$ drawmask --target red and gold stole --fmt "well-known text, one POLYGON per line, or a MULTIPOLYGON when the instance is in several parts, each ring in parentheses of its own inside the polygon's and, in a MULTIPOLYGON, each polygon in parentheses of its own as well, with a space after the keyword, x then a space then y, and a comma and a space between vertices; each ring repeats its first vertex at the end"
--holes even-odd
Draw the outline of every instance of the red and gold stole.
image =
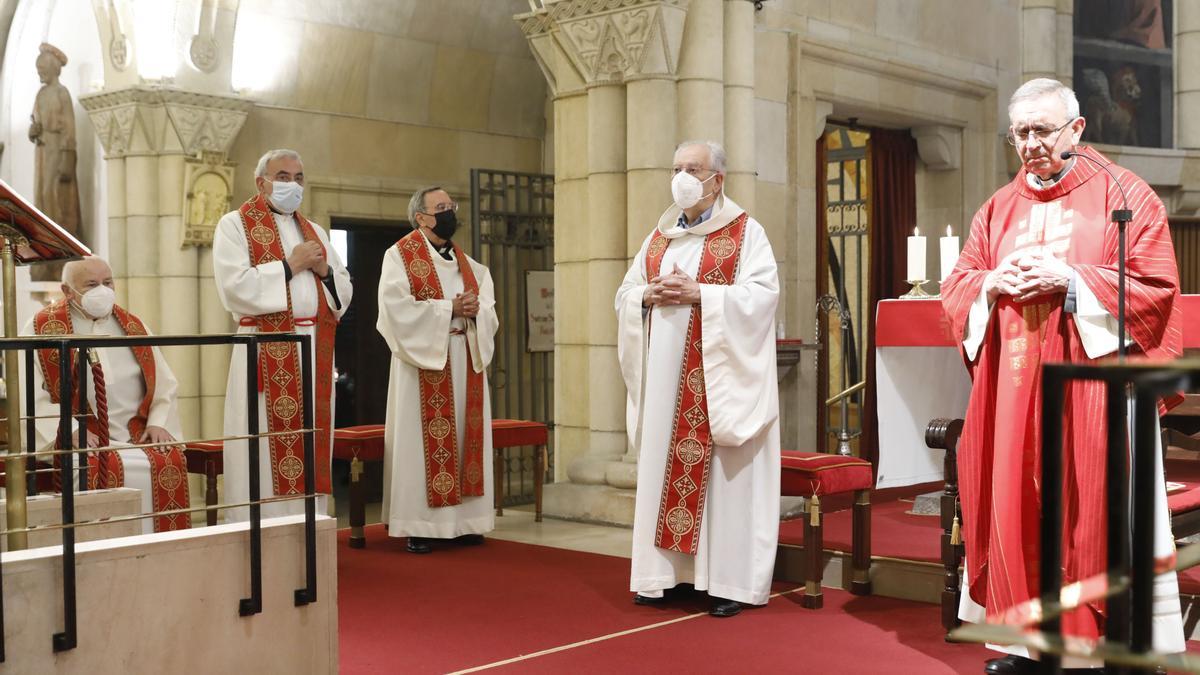
MULTIPOLYGON (((701 307, 698 303, 692 306, 682 362, 674 420, 657 524, 655 543, 657 547, 695 555, 697 547, 709 477, 712 442, 707 406, 703 360, 701 307)), ((747 216, 744 212, 733 222, 706 235, 697 278, 702 284, 731 285, 736 277, 747 216)), ((656 228, 645 257, 647 279, 658 276, 669 241, 656 228)))
MULTIPOLYGON (((155 511, 183 509, 190 505, 185 459, 181 445, 157 448, 143 448, 150 466, 152 504, 155 511)), ((127 424, 131 439, 138 439, 145 430, 156 387, 156 368, 152 346, 130 347, 143 376, 146 391, 135 414, 127 424)), ((90 489, 120 487, 124 485, 123 464, 118 452, 107 451, 88 455, 90 489)), ((65 298, 39 311, 34 319, 35 334, 43 336, 73 334, 73 324, 65 298)), ((58 404, 61 375, 58 351, 53 349, 38 350, 38 358, 51 401, 58 404)), ((115 304, 112 313, 128 336, 146 335, 147 331, 139 318, 115 304)), ((107 439, 107 429, 100 429, 98 419, 81 393, 75 379, 72 396, 76 410, 82 410, 85 404, 88 408, 87 425, 90 432, 107 439)), ((191 527, 188 514, 175 514, 155 517, 154 532, 182 529, 191 527)), ((68 367, 76 366, 73 353, 68 367)))
MULTIPOLYGON (((483 474, 483 374, 474 369, 469 348, 467 354, 466 431, 463 458, 465 469, 460 471, 457 446, 457 428, 449 352, 443 370, 419 370, 422 437, 425 463, 427 503, 432 508, 462 504, 462 497, 475 497, 484 495, 483 474)), ((397 247, 404 263, 413 296, 422 301, 445 299, 426 238, 420 230, 415 230, 397 242, 397 247)), ((465 254, 456 244, 452 243, 465 291, 478 294, 479 286, 465 254)))
MULTIPOLYGON (((303 427, 300 358, 300 345, 290 342, 264 342, 259 351, 259 389, 264 392, 268 432, 298 431, 303 427)), ((318 493, 331 493, 330 465, 332 412, 329 403, 332 393, 334 343, 337 319, 327 304, 322 281, 313 274, 320 300, 315 323, 315 423, 317 430, 315 441, 315 488, 318 493)), ((281 238, 267 203, 261 194, 256 194, 239 208, 249 250, 250 264, 259 265, 286 259, 281 238)), ((269 443, 274 495, 301 494, 304 490, 303 440, 299 433, 270 436, 269 443)), ((284 311, 251 317, 258 331, 264 333, 293 332, 297 323, 293 315, 290 285, 287 289, 288 308, 284 311)), ((294 215, 305 241, 315 241, 324 247, 310 222, 297 211, 294 215)))

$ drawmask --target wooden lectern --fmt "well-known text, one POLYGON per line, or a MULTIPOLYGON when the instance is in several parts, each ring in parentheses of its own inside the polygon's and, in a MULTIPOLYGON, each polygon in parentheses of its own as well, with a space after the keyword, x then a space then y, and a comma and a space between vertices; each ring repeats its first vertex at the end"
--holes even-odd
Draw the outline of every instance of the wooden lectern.
MULTIPOLYGON (((17 326, 15 265, 58 261, 91 255, 91 251, 81 242, 16 193, 7 183, 0 179, 0 262, 2 270, 4 336, 10 338, 17 337, 17 326)), ((26 528, 26 482, 17 478, 24 475, 25 467, 22 448, 19 366, 17 351, 9 350, 5 352, 4 377, 7 390, 7 405, 8 455, 5 461, 7 530, 26 528)), ((8 551, 25 549, 27 544, 26 532, 11 532, 8 536, 8 551)))

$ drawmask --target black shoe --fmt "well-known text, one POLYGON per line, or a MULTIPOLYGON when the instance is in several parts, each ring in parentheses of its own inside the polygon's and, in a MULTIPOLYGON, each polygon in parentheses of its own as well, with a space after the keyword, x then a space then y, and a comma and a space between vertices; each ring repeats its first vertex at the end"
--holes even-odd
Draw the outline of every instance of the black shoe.
POLYGON ((420 554, 426 554, 431 553, 432 549, 430 545, 425 538, 410 536, 407 539, 406 549, 409 553, 420 554))
POLYGON ((666 602, 666 598, 665 595, 660 597, 652 597, 643 595, 639 593, 635 595, 633 600, 634 604, 644 606, 653 606, 660 605, 666 602))
POLYGON ((731 617, 737 615, 742 609, 742 605, 736 601, 713 597, 710 609, 709 614, 715 617, 731 617))
POLYGON ((480 534, 469 534, 465 535, 462 535, 456 538, 457 542, 463 545, 472 546, 480 545, 484 543, 484 535, 480 534))
POLYGON ((1016 655, 1008 655, 1003 657, 989 660, 987 661, 984 672, 991 675, 1032 674, 1038 671, 1037 661, 1016 655))

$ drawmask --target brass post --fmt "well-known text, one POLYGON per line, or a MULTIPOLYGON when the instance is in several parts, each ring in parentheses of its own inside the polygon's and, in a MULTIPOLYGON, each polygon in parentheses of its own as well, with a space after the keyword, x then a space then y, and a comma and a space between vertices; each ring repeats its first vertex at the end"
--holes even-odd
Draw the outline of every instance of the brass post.
MULTIPOLYGON (((19 370, 19 355, 17 350, 10 349, 5 352, 4 371, 7 399, 8 455, 5 461, 7 530, 27 527, 25 465, 22 455, 22 441, 19 370)), ((16 282, 16 269, 13 246, 15 242, 9 237, 0 237, 0 261, 2 265, 4 330, 5 337, 17 337, 16 282)), ((23 550, 27 548, 27 534, 23 532, 9 532, 8 537, 8 551, 23 550)))

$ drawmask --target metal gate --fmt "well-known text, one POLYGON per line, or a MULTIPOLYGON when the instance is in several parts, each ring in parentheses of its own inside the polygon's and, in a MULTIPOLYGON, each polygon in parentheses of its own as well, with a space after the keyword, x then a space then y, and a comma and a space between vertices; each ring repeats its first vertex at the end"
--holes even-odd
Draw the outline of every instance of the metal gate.
MULTIPOLYGON (((553 272, 553 220, 554 176, 484 169, 472 169, 470 173, 471 187, 471 223, 473 231, 473 256, 491 270, 501 327, 496 339, 496 351, 488 370, 493 417, 536 420, 553 429, 553 388, 554 368, 553 351, 531 351, 527 296, 532 272, 553 272)), ((534 448, 511 449, 504 458, 505 505, 533 502, 534 448)), ((553 436, 551 432, 544 480, 552 482, 554 474, 553 436)))
POLYGON ((855 439, 861 432, 862 388, 860 384, 865 377, 866 333, 869 306, 869 184, 867 153, 870 132, 830 124, 826 131, 826 180, 827 280, 830 303, 818 309, 820 315, 835 310, 840 324, 834 324, 831 317, 825 316, 829 328, 823 356, 827 378, 824 394, 828 396, 821 447, 826 447, 828 440, 837 439, 839 452, 848 452, 847 435, 855 439))

